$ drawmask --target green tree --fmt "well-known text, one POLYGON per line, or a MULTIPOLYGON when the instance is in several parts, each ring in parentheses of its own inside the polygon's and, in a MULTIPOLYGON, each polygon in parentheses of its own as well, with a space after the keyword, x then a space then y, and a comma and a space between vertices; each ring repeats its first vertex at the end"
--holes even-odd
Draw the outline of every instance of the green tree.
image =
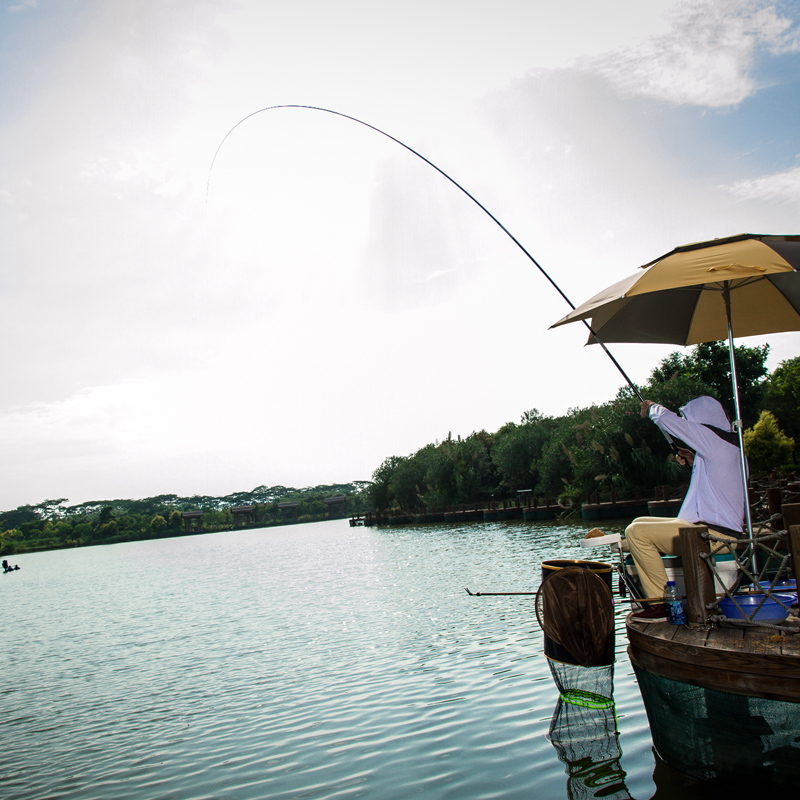
POLYGON ((174 510, 170 515, 168 520, 168 524, 169 528, 174 530, 180 528, 183 524, 183 520, 181 512, 178 510, 174 510))
POLYGON ((456 443, 449 439, 438 445, 427 445, 411 456, 409 462, 402 465, 392 482, 393 491, 403 507, 411 506, 439 507, 455 502, 456 490, 456 467, 458 458, 456 443))
POLYGON ((539 497, 548 498, 558 498, 568 495, 569 499, 578 500, 584 492, 583 488, 575 488, 575 475, 578 464, 575 448, 582 445, 582 437, 577 436, 579 430, 576 426, 584 422, 578 417, 581 412, 573 409, 566 415, 553 419, 554 426, 550 436, 543 447, 538 469, 539 479, 534 489, 534 494, 539 497))
POLYGON ((0 526, 7 529, 15 528, 26 522, 34 522, 39 518, 35 508, 29 505, 19 506, 14 511, 7 511, 0 515, 0 526))
POLYGON ((800 442, 800 356, 783 361, 766 380, 763 407, 774 414, 780 427, 795 443, 800 442))
POLYGON ((87 544, 91 541, 94 529, 90 523, 86 522, 81 522, 76 524, 73 530, 73 536, 77 541, 78 543, 87 544))
POLYGON ((386 459, 373 473, 371 482, 366 491, 368 504, 378 511, 382 511, 391 507, 393 499, 390 489, 391 480, 402 459, 401 457, 391 456, 386 459))
MULTIPOLYGON (((403 510, 411 510, 419 506, 425 477, 425 453, 419 451, 418 453, 408 457, 400 459, 389 483, 389 498, 403 510)), ((433 445, 428 445, 423 451, 433 448, 433 445)))
POLYGON ((795 446, 795 441, 781 431, 774 415, 766 410, 761 413, 759 420, 753 428, 745 431, 743 435, 745 450, 751 470, 755 473, 768 473, 774 469, 789 466, 795 446))
POLYGON ((556 421, 540 414, 535 408, 523 414, 520 425, 509 423, 501 428, 494 436, 494 445, 491 451, 491 459, 497 469, 501 486, 511 493, 521 489, 534 489, 540 481, 540 471, 539 466, 543 450, 548 440, 557 426, 556 421))
POLYGON ((16 553, 18 548, 18 542, 20 538, 20 532, 14 528, 0 531, 0 555, 12 555, 16 553))
POLYGON ((517 425, 513 423, 508 423, 497 431, 491 458, 498 471, 501 482, 501 486, 511 492, 515 492, 520 489, 532 489, 535 483, 534 470, 534 460, 538 455, 535 440, 531 434, 533 425, 517 425))
POLYGON ((153 516, 153 517, 150 521, 149 526, 152 533, 158 535, 164 532, 168 526, 167 520, 161 514, 153 516))
POLYGON ((45 500, 33 507, 42 518, 48 519, 52 519, 58 516, 63 512, 62 505, 67 502, 67 498, 59 498, 57 499, 45 500))
MULTIPOLYGON (((665 402, 652 394, 665 383, 675 396, 676 407, 701 394, 706 394, 717 398, 725 408, 730 418, 735 419, 729 352, 727 344, 715 342, 697 344, 689 353, 675 352, 666 357, 652 373, 647 388, 648 398, 665 402)), ((766 360, 769 350, 769 345, 753 347, 741 345, 734 348, 741 410, 744 425, 752 425, 757 419, 764 393, 764 379, 767 373, 766 360)))
POLYGON ((96 533, 97 539, 104 540, 114 537, 118 534, 118 523, 114 520, 110 520, 98 526, 96 533))
POLYGON ((463 503, 486 500, 498 491, 500 480, 497 467, 492 458, 495 445, 495 437, 483 430, 478 432, 474 432, 464 439, 459 438, 455 444, 453 477, 455 493, 449 503, 463 503))

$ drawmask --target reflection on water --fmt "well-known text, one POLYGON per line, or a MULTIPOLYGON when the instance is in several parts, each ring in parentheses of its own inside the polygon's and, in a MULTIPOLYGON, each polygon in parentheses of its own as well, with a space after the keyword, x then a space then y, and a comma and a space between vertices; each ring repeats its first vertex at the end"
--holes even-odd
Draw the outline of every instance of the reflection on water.
POLYGON ((350 528, 346 520, 323 523, 19 555, 20 572, 0 578, 4 612, 0 795, 31 800, 46 797, 94 800, 110 798, 382 798, 564 798, 564 758, 589 770, 570 768, 570 786, 592 774, 610 788, 619 774, 637 798, 652 797, 653 746, 641 700, 619 632, 614 694, 625 758, 612 748, 578 757, 579 742, 560 722, 546 738, 558 692, 550 676, 531 597, 470 598, 463 589, 532 591, 539 585, 542 559, 585 557, 579 543, 587 526, 552 523, 482 523, 383 529, 350 528))
POLYGON ((614 800, 625 800, 631 797, 625 783, 626 774, 621 766, 622 752, 620 748, 615 707, 613 701, 602 704, 594 703, 590 705, 575 703, 559 697, 549 730, 549 737, 560 759, 566 766, 567 776, 567 797, 571 800, 583 800, 587 798, 610 798, 614 800))
POLYGON ((614 663, 593 667, 585 667, 549 659, 550 670, 560 695, 550 724, 548 736, 562 762, 566 765, 567 778, 567 797, 571 800, 583 800, 594 797, 621 800, 631 797, 625 783, 626 775, 621 766, 621 753, 616 708, 613 698, 614 684, 614 663))

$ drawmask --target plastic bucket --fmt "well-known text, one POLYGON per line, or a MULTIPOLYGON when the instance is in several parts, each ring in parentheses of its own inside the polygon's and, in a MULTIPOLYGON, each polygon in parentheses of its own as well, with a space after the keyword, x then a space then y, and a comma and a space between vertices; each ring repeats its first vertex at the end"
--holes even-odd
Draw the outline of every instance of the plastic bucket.
MULTIPOLYGON (((733 554, 724 553, 715 555, 712 559, 717 575, 714 580, 715 592, 722 593, 724 588, 731 589, 734 585, 739 576, 738 564, 733 554)), ((674 580, 679 593, 682 597, 686 595, 684 575, 681 556, 662 556, 662 560, 668 580, 674 580)), ((627 574, 638 581, 638 571, 632 557, 628 555, 625 559, 625 565, 627 574)))
MULTIPOLYGON (((560 570, 571 568, 587 569, 602 579, 613 594, 612 579, 614 570, 612 566, 606 563, 590 561, 561 559, 542 561, 542 583, 560 570)), ((550 659, 564 663, 578 665, 579 661, 565 648, 551 638, 543 630, 544 642, 544 654, 550 659)), ((607 638, 603 654, 602 665, 611 665, 614 661, 615 639, 613 629, 607 638)))

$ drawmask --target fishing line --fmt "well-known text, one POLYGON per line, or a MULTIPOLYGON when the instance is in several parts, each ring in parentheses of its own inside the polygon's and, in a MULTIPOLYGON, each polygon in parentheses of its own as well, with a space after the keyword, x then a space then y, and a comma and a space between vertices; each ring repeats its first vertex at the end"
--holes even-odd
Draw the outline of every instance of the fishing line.
MULTIPOLYGON (((402 141, 373 125, 352 116, 333 110, 315 106, 296 104, 281 104, 263 108, 249 114, 237 122, 224 136, 213 156, 209 170, 206 191, 206 206, 208 202, 211 174, 218 155, 226 141, 240 125, 258 114, 268 111, 280 109, 301 109, 328 113, 360 124, 382 135, 398 144, 433 168, 476 204, 508 236, 536 267, 573 311, 576 307, 553 279, 521 243, 489 209, 448 174, 422 154, 402 141)), ((598 340, 587 320, 581 320, 641 402, 643 399, 642 395, 604 343, 598 340)))

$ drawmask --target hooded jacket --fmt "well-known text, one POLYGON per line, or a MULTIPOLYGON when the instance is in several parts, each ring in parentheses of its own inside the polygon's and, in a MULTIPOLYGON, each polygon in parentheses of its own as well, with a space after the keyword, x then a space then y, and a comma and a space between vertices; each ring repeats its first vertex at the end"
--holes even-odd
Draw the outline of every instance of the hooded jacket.
POLYGON ((679 511, 679 518, 689 522, 705 524, 712 528, 719 527, 738 532, 743 530, 744 510, 744 495, 739 448, 706 426, 709 425, 724 432, 731 432, 731 426, 723 407, 715 398, 702 396, 694 399, 681 408, 682 417, 658 404, 653 404, 649 410, 649 416, 661 429, 684 442, 695 451, 695 456, 689 488, 679 511))

